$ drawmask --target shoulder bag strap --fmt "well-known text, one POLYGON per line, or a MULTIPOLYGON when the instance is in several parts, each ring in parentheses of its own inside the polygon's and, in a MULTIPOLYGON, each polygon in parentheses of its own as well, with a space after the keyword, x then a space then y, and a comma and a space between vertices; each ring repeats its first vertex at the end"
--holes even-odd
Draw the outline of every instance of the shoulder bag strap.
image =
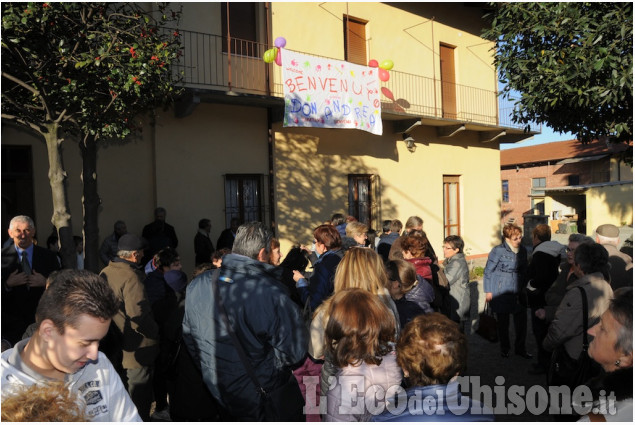
POLYGON ((267 394, 263 387, 260 384, 256 376, 254 369, 249 361, 245 352, 229 321, 228 316, 220 297, 217 281, 220 273, 220 269, 216 269, 212 275, 212 288, 213 288, 215 304, 231 338, 233 344, 248 375, 258 389, 259 392, 263 395, 267 394))
POLYGON ((582 286, 577 286, 580 291, 582 301, 583 319, 583 351, 587 351, 589 346, 587 330, 588 330, 588 305, 586 292, 582 286))

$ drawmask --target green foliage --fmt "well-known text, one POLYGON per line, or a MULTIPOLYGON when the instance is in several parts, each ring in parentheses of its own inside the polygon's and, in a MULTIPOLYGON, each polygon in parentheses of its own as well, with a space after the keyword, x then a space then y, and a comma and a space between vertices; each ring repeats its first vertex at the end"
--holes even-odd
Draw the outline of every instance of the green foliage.
POLYGON ((2 115, 42 133, 46 131, 42 124, 59 121, 62 131, 96 138, 122 138, 141 127, 134 123, 139 114, 169 101, 175 93, 175 84, 178 80, 173 68, 181 53, 178 31, 167 29, 178 21, 179 12, 173 12, 160 5, 158 10, 146 11, 131 3, 2 3, 2 115))
POLYGON ((479 266, 472 268, 469 273, 470 282, 471 281, 478 280, 478 279, 483 277, 484 273, 484 268, 479 266))
POLYGON ((631 3, 598 2, 594 3, 491 3, 495 11, 489 15, 491 25, 482 36, 496 43, 495 61, 501 80, 505 85, 502 95, 509 98, 513 89, 522 95, 516 103, 513 119, 516 123, 528 124, 532 121, 546 124, 559 132, 573 132, 583 143, 598 138, 608 138, 613 141, 624 142, 632 141, 633 94, 632 89, 633 15, 631 3))

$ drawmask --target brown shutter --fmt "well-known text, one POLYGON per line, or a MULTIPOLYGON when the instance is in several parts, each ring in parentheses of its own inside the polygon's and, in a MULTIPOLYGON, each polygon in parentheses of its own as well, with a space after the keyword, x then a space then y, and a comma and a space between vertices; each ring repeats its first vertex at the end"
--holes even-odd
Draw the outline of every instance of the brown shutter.
POLYGON ((366 30, 365 28, 366 22, 361 20, 344 16, 344 25, 345 57, 347 61, 362 65, 367 65, 366 46, 366 30))
POLYGON ((441 74, 442 94, 443 116, 445 118, 456 119, 457 108, 456 107, 456 85, 454 57, 454 48, 446 45, 440 44, 440 62, 441 74))

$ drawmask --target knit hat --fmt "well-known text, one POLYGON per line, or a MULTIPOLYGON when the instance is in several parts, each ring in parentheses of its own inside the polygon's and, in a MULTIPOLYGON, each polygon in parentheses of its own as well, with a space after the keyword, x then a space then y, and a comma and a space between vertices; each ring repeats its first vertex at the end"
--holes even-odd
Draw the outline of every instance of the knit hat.
POLYGON ((610 224, 603 224, 598 227, 596 231, 596 234, 604 237, 611 238, 618 238, 619 236, 619 230, 617 226, 610 224))
POLYGON ((139 250, 144 249, 145 245, 144 241, 133 233, 128 233, 122 236, 121 236, 118 242, 118 250, 122 251, 135 251, 139 250))

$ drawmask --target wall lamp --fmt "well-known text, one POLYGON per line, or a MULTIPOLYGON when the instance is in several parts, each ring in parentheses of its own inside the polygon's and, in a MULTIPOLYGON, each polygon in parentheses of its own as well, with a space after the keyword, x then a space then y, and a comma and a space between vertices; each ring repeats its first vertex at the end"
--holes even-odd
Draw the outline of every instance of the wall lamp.
POLYGON ((415 140, 411 135, 407 133, 403 133, 402 136, 403 140, 406 144, 406 146, 409 152, 414 153, 416 150, 415 140))

